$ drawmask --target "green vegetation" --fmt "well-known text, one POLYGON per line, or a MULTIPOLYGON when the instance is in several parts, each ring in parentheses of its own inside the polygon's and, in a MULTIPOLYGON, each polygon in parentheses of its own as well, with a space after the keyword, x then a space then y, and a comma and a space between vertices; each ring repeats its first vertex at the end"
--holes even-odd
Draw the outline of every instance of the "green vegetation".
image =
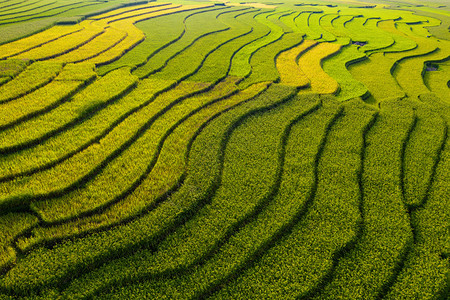
POLYGON ((169 46, 162 49, 153 55, 148 57, 149 58, 145 64, 138 67, 133 73, 141 78, 145 77, 162 69, 167 63, 169 61, 188 48, 197 41, 213 33, 222 31, 227 29, 226 25, 220 22, 218 22, 215 16, 222 12, 223 8, 208 9, 210 10, 190 14, 184 21, 185 31, 186 31, 176 43, 169 44, 169 46))
POLYGON ((325 298, 330 299, 346 296, 353 298, 375 298, 381 293, 399 265, 412 241, 412 235, 408 213, 403 200, 401 186, 401 155, 403 144, 407 142, 408 132, 413 124, 413 111, 410 103, 397 100, 383 102, 380 113, 373 127, 367 134, 365 140, 366 148, 364 152, 361 180, 362 197, 361 212, 363 217, 361 235, 352 249, 343 255, 337 264, 333 281, 317 294, 317 298, 321 299, 325 298), (391 107, 396 107, 395 111, 391 107))
MULTIPOLYGON (((263 47, 280 38, 283 32, 281 27, 269 21, 261 22, 253 26, 253 30, 258 33, 258 37, 251 42, 247 44, 238 51, 233 58, 230 71, 231 76, 243 77, 247 77, 251 73, 251 69, 250 60, 253 54, 259 49, 263 47)), ((260 12, 255 16, 255 20, 263 21, 269 16, 268 13, 270 12, 260 12)))
MULTIPOLYGON (((223 164, 217 156, 217 151, 213 151, 211 158, 215 161, 216 165, 208 163, 208 168, 199 170, 200 174, 196 174, 194 181, 206 181, 199 185, 190 183, 186 180, 187 187, 176 194, 172 195, 171 199, 148 214, 132 222, 126 226, 117 227, 112 230, 90 235, 87 239, 68 241, 51 249, 39 248, 26 258, 34 262, 18 264, 6 275, 9 279, 5 280, 0 283, 5 289, 15 288, 18 292, 36 289, 39 285, 53 283, 68 277, 72 277, 85 269, 88 262, 99 264, 105 257, 114 257, 130 248, 147 243, 157 236, 162 234, 170 223, 179 222, 180 217, 196 207, 199 203, 191 203, 191 201, 199 201, 212 192, 210 188, 216 184, 217 176, 220 169, 219 165, 223 164), (79 249, 73 253, 74 246, 79 249), (191 197, 186 197, 186 193, 191 194, 191 197), (202 189, 191 189, 197 186, 202 189), (43 257, 40 253, 47 252, 43 257), (73 242, 78 245, 71 246, 73 242), (160 221, 165 218, 165 222, 160 221), (142 232, 147 233, 142 236, 142 232), (117 242, 112 242, 115 238, 117 242), (215 167, 219 168, 213 171, 215 167)), ((282 87, 275 87, 253 100, 237 107, 233 114, 226 114, 225 132, 230 131, 237 125, 244 120, 246 115, 262 109, 269 109, 291 93, 293 89, 282 87), (236 118, 235 122, 230 123, 229 117, 236 118)), ((217 136, 220 141, 216 144, 221 147, 222 134, 217 136)), ((221 130, 220 126, 213 129, 221 130)), ((201 160, 206 160, 203 154, 201 160)))
MULTIPOLYGON (((182 126, 178 126, 166 139, 160 153, 161 159, 157 161, 153 168, 148 169, 150 172, 137 189, 116 203, 112 203, 97 213, 83 219, 82 224, 76 219, 59 226, 57 221, 56 226, 39 228, 33 231, 33 238, 27 241, 26 248, 45 239, 52 240, 75 235, 88 231, 106 226, 109 226, 134 217, 143 211, 147 210, 160 201, 165 197, 164 193, 168 192, 176 185, 184 180, 186 170, 185 167, 187 157, 186 153, 181 152, 183 148, 179 146, 180 135, 184 135, 182 140, 189 145, 203 127, 198 128, 194 127, 189 130, 198 130, 192 135, 188 135, 188 130, 186 126, 194 125, 207 116, 218 109, 228 109, 241 102, 247 100, 263 90, 264 85, 255 85, 255 86, 235 95, 212 104, 205 108, 199 113, 185 121, 182 126), (150 191, 154 191, 153 202, 150 202, 146 195, 150 191), (167 186, 167 182, 171 182, 173 186, 167 186), (78 227, 77 231, 73 230, 78 227)), ((56 206, 52 206, 42 203, 42 205, 36 205, 44 219, 54 218, 58 216, 55 210, 56 206), (50 209, 46 211, 47 206, 50 209)), ((211 118, 217 117, 220 113, 219 112, 211 118)))
POLYGON ((424 82, 427 87, 430 91, 434 93, 443 101, 448 102, 450 101, 447 96, 448 94, 448 90, 450 86, 450 81, 447 74, 450 69, 450 62, 448 61, 435 64, 429 64, 436 69, 432 71, 427 71, 425 68, 424 77, 424 82))
MULTIPOLYGON (((135 16, 122 16, 119 18, 107 22, 111 27, 120 31, 126 34, 123 38, 112 44, 111 46, 107 47, 100 40, 99 46, 103 48, 100 54, 96 54, 88 59, 90 62, 94 62, 98 65, 103 65, 114 61, 120 58, 125 53, 139 44, 145 39, 145 35, 139 29, 135 27, 134 23, 150 18, 154 18, 165 15, 176 13, 180 11, 189 10, 199 8, 198 6, 187 6, 175 5, 160 9, 152 9, 147 13, 140 13, 135 16)), ((111 44, 111 41, 106 40, 106 43, 111 44)))
MULTIPOLYGON (((45 85, 58 75, 61 70, 62 66, 60 63, 37 62, 29 66, 12 80, 6 84, 0 87, 0 104, 3 104, 27 94, 45 85)), ((17 72, 8 70, 5 74, 13 74, 17 72)))
POLYGON ((0 106, 2 110, 2 118, 0 121, 0 128, 12 127, 14 125, 24 120, 29 119, 56 106, 68 98, 77 91, 77 89, 83 85, 83 82, 77 81, 56 81, 56 80, 43 87, 25 96, 6 103, 0 106))
MULTIPOLYGON (((19 124, 0 133, 0 134, 10 136, 17 135, 17 138, 13 140, 6 139, 2 149, 5 152, 11 152, 16 148, 23 148, 30 144, 43 141, 65 128, 69 127, 89 115, 95 114, 95 112, 114 100, 126 91, 136 83, 136 78, 129 73, 129 69, 124 68, 111 73, 95 82, 80 93, 74 96, 74 98, 46 114, 19 124), (28 128, 30 134, 25 134, 23 128, 28 128), (100 89, 103 93, 99 94, 100 89)), ((78 165, 74 170, 75 163, 68 160, 69 167, 62 165, 58 165, 56 169, 51 169, 41 173, 37 173, 35 176, 31 175, 27 178, 22 178, 3 184, 1 193, 2 195, 1 205, 6 206, 19 206, 23 205, 21 198, 25 197, 26 201, 30 201, 29 196, 25 196, 25 193, 46 194, 62 189, 74 181, 73 177, 78 178, 83 165, 89 170, 92 166, 85 161, 77 161, 78 165), (55 185, 44 187, 39 183, 49 180, 53 180, 55 185), (21 184, 27 182, 26 186, 21 184), (71 169, 74 173, 69 172, 71 169)))
MULTIPOLYGON (((114 1, 103 2, 99 1, 93 2, 78 2, 78 6, 67 7, 66 9, 49 11, 40 15, 33 14, 29 17, 16 18, 14 22, 14 15, 10 15, 10 21, 0 27, 0 44, 20 39, 25 36, 36 34, 58 23, 66 23, 64 22, 76 23, 89 16, 100 14, 106 11, 113 10, 125 6, 133 5, 133 2, 126 3, 113 0, 114 1)), ((36 4, 36 1, 26 0, 18 12, 19 13, 24 10, 26 10, 28 6, 36 4)), ((51 1, 44 1, 48 4, 51 1)), ((58 4, 55 0, 53 3, 58 4)))
POLYGON ((448 178, 449 156, 448 129, 449 113, 448 106, 442 105, 442 102, 434 97, 427 97, 426 103, 435 108, 421 107, 418 111, 419 120, 413 133, 418 132, 411 136, 411 147, 424 142, 429 131, 440 136, 431 143, 439 147, 431 154, 434 160, 425 172, 432 172, 425 198, 419 198, 422 202, 415 205, 411 211, 411 221, 415 230, 414 248, 409 252, 403 269, 395 283, 386 295, 386 299, 415 298, 431 299, 437 295, 444 299, 448 292, 448 277, 449 263, 448 258, 450 242, 448 232, 449 211, 445 207, 449 205, 448 199, 445 195, 448 191, 448 178), (432 121, 422 125, 426 113, 433 116, 432 121), (434 121, 442 123, 435 127, 430 123, 434 121), (444 118, 438 121, 438 114, 442 114, 444 118), (439 109, 439 113, 433 110, 439 109), (446 126, 442 126, 443 120, 446 126))
POLYGON ((55 79, 57 81, 89 81, 94 80, 97 74, 94 70, 94 65, 89 63, 83 64, 66 64, 63 69, 55 79))
POLYGON ((22 148, 37 141, 42 141, 64 128, 76 124, 78 120, 82 120, 85 116, 93 114, 98 110, 115 100, 121 95, 125 93, 136 84, 136 77, 131 75, 128 68, 122 68, 103 77, 96 81, 90 86, 74 96, 70 100, 65 102, 47 113, 32 119, 24 123, 19 124, 0 133, 2 143, 0 147, 4 153, 22 148), (7 136, 8 139, 2 138, 7 136))
POLYGON ((17 76, 19 72, 20 72, 27 66, 27 62, 26 61, 18 60, 2 60, 4 61, 0 61, 0 77, 8 77, 8 80, 13 77, 17 76))
POLYGON ((420 1, 322 0, 273 2, 147 1, 0 0, 0 299, 438 299, 447 299, 450 294, 450 223, 449 196, 450 53, 449 12, 445 0, 420 1))
MULTIPOLYGON (((102 150, 98 146, 98 141, 107 134, 129 115, 134 113, 154 100, 153 95, 161 90, 165 89, 173 84, 173 81, 166 82, 150 81, 146 81, 140 83, 136 89, 125 97, 118 99, 83 122, 76 124, 68 130, 60 132, 39 143, 39 145, 5 155, 1 158, 2 171, 1 175, 3 180, 16 178, 22 175, 31 174, 37 171, 42 171, 62 162, 78 153, 79 156, 84 155, 83 150, 88 148, 85 152, 102 150), (87 147, 93 147, 91 150, 87 147)), ((138 129, 140 122, 136 122, 133 126, 128 128, 126 132, 129 131, 133 132, 135 125, 138 129)), ((110 140, 115 144, 119 143, 117 136, 110 140)), ((118 136, 128 137, 123 131, 118 136)), ((141 118, 141 122, 145 122, 145 118, 141 118)), ((142 116, 138 114, 137 121, 142 116)), ((122 130, 118 126, 116 130, 122 130)), ((112 147, 109 151, 115 151, 112 147)))
MULTIPOLYGON (((291 219, 290 230, 274 247, 270 249, 265 257, 246 273, 235 280, 233 284, 221 291, 220 296, 226 298, 236 298, 241 292, 256 298, 267 296, 271 298, 288 297, 294 297, 298 295, 306 295, 329 271, 334 253, 341 251, 355 236, 358 229, 359 214, 358 203, 359 196, 358 173, 363 131, 370 119, 373 112, 364 109, 362 116, 357 104, 350 106, 348 112, 337 108, 335 103, 328 104, 313 117, 307 127, 319 128, 323 130, 323 136, 317 136, 315 142, 309 150, 313 176, 299 176, 309 180, 308 184, 295 182, 289 184, 304 186, 304 191, 295 191, 301 199, 294 208, 293 213, 297 210, 296 217, 291 219), (341 185, 343 181, 346 189, 330 189, 329 186, 341 185), (274 280, 281 275, 293 279, 284 281, 274 280), (306 275, 296 280, 300 274, 306 275), (339 153, 334 150, 339 147, 339 153), (274 265, 281 266, 274 269, 274 265)), ((287 201, 292 195, 285 195, 287 201)), ((281 203, 276 207, 284 207, 281 203)))
POLYGON ((14 250, 11 245, 15 237, 38 223, 38 219, 34 216, 29 214, 21 213, 9 213, 0 217, 0 223, 1 233, 0 237, 1 249, 0 253, 1 257, 0 262, 0 270, 4 271, 4 270, 12 265, 16 259, 16 254, 14 250))
MULTIPOLYGON (((93 65, 75 65, 67 64, 55 79, 46 85, 20 98, 5 103, 0 106, 3 114, 0 124, 1 129, 9 128, 23 121, 28 120, 53 109, 68 99, 79 91, 79 89, 95 78, 96 74, 93 70, 93 65)), ((30 76, 31 74, 26 75, 30 76)))
POLYGON ((339 86, 335 79, 329 76, 322 68, 322 61, 331 56, 336 54, 341 49, 341 45, 337 44, 319 43, 310 50, 300 56, 298 60, 298 64, 303 73, 307 76, 310 82, 310 86, 311 90, 317 93, 324 94, 335 94, 339 91, 339 86))
POLYGON ((450 57, 450 53, 441 50, 438 48, 434 51, 420 56, 408 57, 402 60, 396 68, 393 74, 400 85, 409 97, 414 98, 421 94, 429 92, 429 91, 424 82, 423 75, 426 65, 429 61, 446 59, 450 57))
POLYGON ((207 56, 198 72, 189 77, 189 80, 203 82, 214 82, 227 76, 230 70, 231 66, 230 62, 236 54, 239 49, 255 39, 255 33, 252 27, 248 23, 252 21, 257 11, 251 10, 243 10, 237 14, 225 12, 219 16, 219 20, 230 26, 230 30, 233 30, 240 35, 234 35, 234 37, 218 47, 214 52, 207 56))
MULTIPOLYGON (((44 220, 58 221, 62 219, 72 219, 79 214, 83 215, 87 211, 97 210, 111 202, 126 195, 128 190, 132 190, 137 183, 147 176, 150 171, 158 172, 156 178, 161 177, 165 173, 171 173, 168 166, 174 166, 175 162, 176 152, 171 152, 172 158, 165 164, 165 168, 158 165, 157 170, 152 170, 155 163, 155 158, 158 157, 158 162, 163 164, 164 155, 160 152, 161 144, 167 139, 167 135, 179 127, 184 120, 191 118, 191 114, 236 91, 233 82, 228 82, 213 89, 204 95, 189 98, 172 106, 168 111, 158 118, 157 112, 164 108, 153 106, 154 116, 147 116, 143 119, 155 119, 151 124, 143 126, 149 127, 136 141, 109 164, 98 176, 83 187, 65 195, 42 205, 38 203, 31 207, 38 211, 45 211, 44 220), (133 160, 133 164, 127 166, 126 162, 133 160), (128 174, 117 178, 116 174, 128 174), (106 189, 106 183, 114 183, 106 189)), ((198 126, 192 124, 183 131, 185 137, 189 142, 189 136, 193 134, 198 126), (192 134, 187 130, 193 130, 192 134)), ((163 95, 152 103, 171 101, 163 95)), ((172 186, 174 182, 163 180, 164 184, 172 186)), ((193 86, 184 87, 185 94, 193 86)), ((178 157, 183 158, 184 154, 179 152, 178 157)), ((147 205, 152 204, 147 198, 147 205)), ((186 95, 180 94, 180 99, 186 95)), ((103 140, 99 143, 107 142, 103 140)), ((156 191, 164 188, 160 187, 156 191)))
POLYGON ((277 43, 270 44, 259 50, 251 57, 250 64, 252 68, 251 74, 240 83, 240 88, 245 88, 255 83, 267 81, 277 82, 280 81, 280 76, 276 67, 276 59, 280 52, 284 51, 298 45, 298 44, 302 42, 302 36, 296 33, 285 33, 277 43))
POLYGON ((185 33, 183 20, 184 20, 194 12, 188 11, 182 11, 172 14, 168 14, 157 18, 153 18, 137 23, 136 27, 144 32, 147 37, 144 41, 129 52, 124 54, 121 58, 114 62, 101 66, 97 71, 102 75, 111 70, 119 67, 128 66, 133 66, 134 68, 145 63, 150 58, 158 52, 181 38, 185 33))
POLYGON ((276 59, 276 63, 277 69, 280 75, 280 80, 282 84, 290 85, 301 88, 302 87, 307 87, 310 83, 309 79, 303 72, 300 68, 297 63, 297 58, 303 53, 307 51, 317 43, 309 40, 305 40, 299 45, 288 50, 284 51, 278 55, 276 59))
POLYGON ((315 14, 315 13, 310 12, 306 11, 305 12, 301 12, 297 17, 296 15, 295 22, 297 27, 302 29, 308 39, 313 40, 317 40, 322 38, 322 35, 320 30, 316 30, 318 29, 317 27, 313 28, 310 27, 309 22, 311 16, 315 14))
MULTIPOLYGON (((239 25, 238 22, 237 26, 229 27, 224 27, 208 34, 197 40, 186 49, 174 57, 165 65, 164 69, 151 76, 151 77, 162 79, 170 79, 180 77, 180 79, 184 79, 196 73, 203 65, 205 61, 212 53, 228 43, 244 35, 248 34, 250 29, 239 25)), ((238 15, 242 13, 240 10, 233 11, 218 15, 216 19, 219 23, 222 16, 226 16, 227 14, 238 15)), ((223 22, 221 26, 225 25, 223 22)))
POLYGON ((348 45, 342 48, 340 53, 324 61, 323 66, 324 71, 332 77, 336 79, 339 85, 339 91, 336 98, 343 101, 358 97, 365 97, 368 92, 366 87, 360 82, 355 79, 347 69, 351 65, 359 62, 365 58, 364 54, 357 50, 356 46, 348 45))
MULTIPOLYGON (((271 195, 265 201, 268 203, 260 208, 265 216, 252 221, 245 226, 245 230, 236 229, 236 235, 231 237, 219 250, 219 254, 206 264, 195 268, 191 276, 180 272, 181 277, 170 280, 162 280, 145 286, 147 292, 151 292, 154 296, 166 294, 174 297, 178 292, 187 296, 185 297, 199 296, 211 289, 210 285, 216 286, 222 282, 235 275, 238 270, 250 262, 251 258, 266 246, 272 234, 282 230, 281 220, 270 220, 275 216, 279 216, 280 205, 289 199, 289 194, 285 197, 279 197, 272 199, 271 195), (174 290, 175 285, 182 288, 178 291, 174 290)), ((178 267, 163 261, 155 265, 155 260, 159 257, 170 257, 175 254, 168 244, 155 255, 145 252, 137 253, 132 259, 120 259, 107 267, 116 270, 123 270, 125 273, 118 273, 114 278, 97 278, 93 281, 93 277, 85 278, 73 285, 70 289, 91 293, 99 289, 105 290, 119 280, 139 280, 138 278, 153 276, 161 267, 164 273, 171 271, 163 269, 178 267), (131 261, 140 261, 141 265, 133 270, 126 267, 131 261), (89 289, 85 283, 96 281, 89 289)), ((270 131, 282 129, 285 124, 281 124, 275 128, 264 128, 265 124, 272 118, 277 117, 298 115, 283 129, 282 139, 278 145, 283 153, 287 147, 286 140, 292 127, 297 123, 305 119, 319 107, 318 97, 304 96, 294 98, 288 102, 277 107, 274 111, 267 112, 250 117, 241 125, 243 131, 257 128, 261 129, 257 134, 263 134, 270 131)), ((278 189, 281 177, 282 166, 279 166, 274 184, 270 188, 278 189)), ((313 161, 315 152, 313 148, 301 152, 313 161)), ((286 164, 293 168, 297 161, 295 160, 281 161, 282 165, 286 164)), ((285 176, 291 176, 284 173, 282 185, 288 184, 294 177, 286 180, 285 176)), ((186 257, 178 263, 186 264, 190 258, 186 257)), ((186 226, 198 226, 196 219, 191 225, 187 224, 186 226)), ((305 174, 311 173, 312 178, 312 170, 307 170, 305 174)), ((285 205, 298 205, 294 202, 285 205)), ((215 203, 221 199, 212 199, 215 203)), ((208 224, 216 221, 212 218, 208 224)), ((198 234, 195 239, 202 238, 198 234)), ((289 219, 289 214, 284 217, 289 219)), ((234 207, 240 203, 234 203, 234 207)), ((293 207, 292 213, 296 212, 293 207)), ((200 242, 199 248, 203 247, 200 242)), ((266 146, 263 150, 268 150, 266 146)))
POLYGON ((376 53, 357 64, 350 65, 349 70, 352 76, 358 81, 364 84, 367 88, 374 100, 372 101, 380 102, 403 97, 407 95, 401 88, 391 73, 395 62, 393 59, 390 59, 382 53, 376 53))
POLYGON ((433 180, 434 165, 438 162, 438 156, 442 150, 442 145, 446 138, 447 132, 447 126, 441 115, 428 106, 419 104, 416 110, 416 120, 408 142, 405 148, 403 167, 403 190, 405 203, 411 210, 423 206, 427 199, 430 186, 433 180))

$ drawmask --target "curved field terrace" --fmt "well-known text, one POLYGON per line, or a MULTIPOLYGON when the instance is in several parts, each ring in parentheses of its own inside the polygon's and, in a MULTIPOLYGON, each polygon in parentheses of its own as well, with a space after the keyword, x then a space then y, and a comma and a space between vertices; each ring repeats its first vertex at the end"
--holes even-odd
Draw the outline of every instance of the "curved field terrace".
POLYGON ((450 298, 450 3, 445 0, 320 0, 271 2, 183 1, 0 0, 0 299, 442 299, 450 298))

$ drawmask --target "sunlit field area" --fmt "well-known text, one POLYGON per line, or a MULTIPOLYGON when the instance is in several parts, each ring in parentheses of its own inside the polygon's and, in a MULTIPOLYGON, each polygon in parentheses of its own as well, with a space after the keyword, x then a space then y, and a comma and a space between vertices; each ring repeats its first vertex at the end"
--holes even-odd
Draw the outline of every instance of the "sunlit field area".
POLYGON ((300 0, 245 2, 232 1, 24 0, 0 0, 0 299, 393 299, 450 299, 450 2, 446 0, 300 0))

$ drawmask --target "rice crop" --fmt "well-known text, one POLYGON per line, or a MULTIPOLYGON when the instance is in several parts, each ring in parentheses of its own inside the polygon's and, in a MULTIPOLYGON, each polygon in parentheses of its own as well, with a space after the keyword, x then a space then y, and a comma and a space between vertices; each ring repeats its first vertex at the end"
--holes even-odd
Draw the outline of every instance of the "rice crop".
POLYGON ((444 0, 367 1, 353 0, 261 2, 142 1, 0 0, 0 299, 414 299, 447 299, 450 294, 450 221, 449 196, 450 53, 449 14, 444 0))

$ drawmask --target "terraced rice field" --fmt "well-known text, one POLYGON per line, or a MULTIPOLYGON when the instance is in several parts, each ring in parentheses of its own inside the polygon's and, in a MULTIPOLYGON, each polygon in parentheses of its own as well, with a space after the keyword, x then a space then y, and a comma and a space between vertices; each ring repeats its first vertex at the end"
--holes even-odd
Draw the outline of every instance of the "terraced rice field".
POLYGON ((324 0, 273 2, 219 2, 205 1, 147 2, 51 0, 0 0, 0 299, 365 299, 450 299, 450 15, 450 3, 445 0, 426 1, 324 0))

